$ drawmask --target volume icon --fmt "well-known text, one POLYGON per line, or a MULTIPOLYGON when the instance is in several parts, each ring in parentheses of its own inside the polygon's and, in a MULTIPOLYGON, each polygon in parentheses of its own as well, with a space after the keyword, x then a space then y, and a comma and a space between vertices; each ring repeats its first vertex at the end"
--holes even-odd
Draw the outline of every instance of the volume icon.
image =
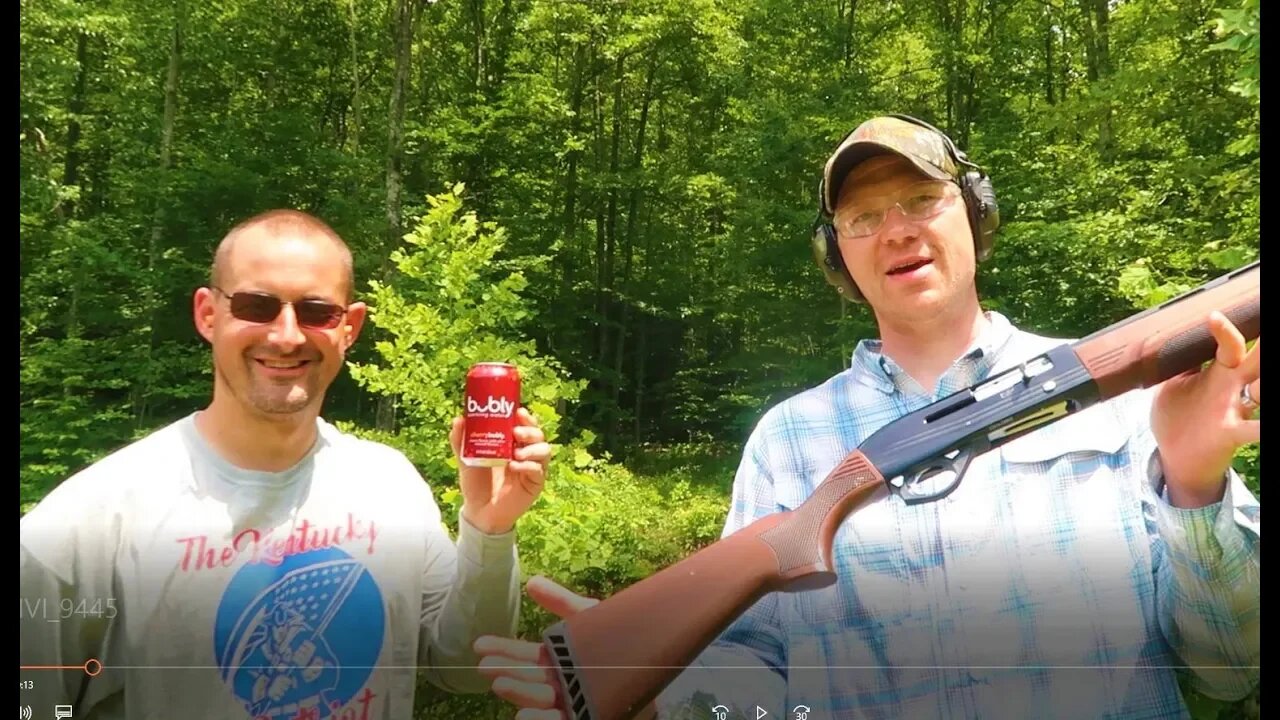
POLYGON ((32 709, 30 705, 21 705, 20 708, 20 720, 31 720, 32 716, 32 709))

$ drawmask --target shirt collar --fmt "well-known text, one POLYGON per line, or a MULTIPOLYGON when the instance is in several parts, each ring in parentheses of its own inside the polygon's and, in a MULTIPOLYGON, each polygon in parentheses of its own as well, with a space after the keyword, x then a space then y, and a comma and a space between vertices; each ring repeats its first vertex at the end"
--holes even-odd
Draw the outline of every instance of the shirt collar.
MULTIPOLYGON (((989 322, 988 326, 968 347, 939 381, 939 387, 946 394, 974 384, 989 374, 1014 334, 1014 328, 1006 317, 996 311, 986 311, 984 315, 989 322)), ((851 368, 857 379, 886 393, 901 391, 909 380, 904 371, 890 358, 882 353, 882 342, 878 339, 865 339, 859 342, 852 355, 851 368)))

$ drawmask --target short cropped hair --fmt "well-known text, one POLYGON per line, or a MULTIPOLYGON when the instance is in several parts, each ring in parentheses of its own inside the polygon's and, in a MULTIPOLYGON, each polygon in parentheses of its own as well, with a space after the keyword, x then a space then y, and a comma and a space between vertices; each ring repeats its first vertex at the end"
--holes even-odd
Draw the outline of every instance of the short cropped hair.
POLYGON ((306 212, 290 209, 273 209, 259 214, 241 222, 231 229, 218 245, 211 265, 209 278, 212 286, 220 287, 225 272, 225 268, 233 246, 238 239, 253 232, 261 232, 270 237, 276 237, 290 233, 295 233, 312 238, 326 238, 339 249, 344 261, 347 283, 347 302, 351 301, 354 290, 354 263, 350 248, 336 231, 325 222, 306 212))

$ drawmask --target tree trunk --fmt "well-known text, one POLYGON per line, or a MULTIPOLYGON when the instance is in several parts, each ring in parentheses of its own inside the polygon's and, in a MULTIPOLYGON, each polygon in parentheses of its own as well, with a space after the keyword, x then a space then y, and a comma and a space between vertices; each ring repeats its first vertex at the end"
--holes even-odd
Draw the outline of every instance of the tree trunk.
MULTIPOLYGON (((582 154, 581 150, 575 147, 566 152, 567 167, 565 185, 565 199, 562 223, 566 240, 572 239, 576 226, 576 212, 578 177, 578 164, 582 154)), ((570 96, 571 119, 570 124, 570 139, 576 141, 578 135, 581 131, 581 120, 585 69, 583 65, 584 45, 578 44, 574 52, 574 65, 570 96)), ((568 263, 562 263, 563 284, 568 287, 570 280, 567 269, 568 263)), ((566 247, 565 252, 571 251, 572 247, 566 247)))
MULTIPOLYGON (((656 49, 652 52, 647 71, 636 137, 634 155, 631 165, 633 180, 629 195, 627 215, 627 227, 624 237, 624 260, 621 280, 618 284, 622 291, 622 312, 617 331, 614 362, 614 383, 612 408, 620 408, 625 350, 625 341, 629 331, 631 309, 635 301, 632 296, 631 279, 636 221, 642 190, 642 174, 646 129, 655 74, 658 62, 658 53, 656 49)), ((616 423, 611 435, 619 439, 623 431, 616 423)))
MULTIPOLYGON (((597 193, 593 199, 595 208, 595 307, 597 324, 596 333, 597 349, 604 347, 605 327, 607 320, 605 304, 605 283, 603 259, 606 244, 605 223, 605 206, 597 193)), ((594 140, 594 173, 597 178, 603 174, 604 166, 604 124, 602 95, 600 85, 600 73, 595 71, 593 88, 594 140)), ((596 357, 596 369, 598 370, 600 358, 596 357)))
POLYGON ((647 351, 647 315, 642 315, 639 319, 635 328, 636 336, 636 343, 634 373, 634 394, 632 416, 633 425, 632 440, 633 444, 641 444, 643 428, 642 422, 645 397, 645 355, 647 351))
MULTIPOLYGON (((635 393, 633 405, 633 427, 635 443, 639 443, 642 439, 646 382, 648 319, 650 315, 647 311, 641 317, 636 329, 637 341, 635 375, 635 393)), ((652 265, 652 232, 646 232, 644 236, 644 246, 642 255, 643 265, 640 274, 639 287, 646 289, 650 287, 649 283, 650 269, 652 265)), ((646 227, 652 227, 651 222, 646 220, 646 227)))
POLYGON ((961 4, 965 0, 959 0, 956 9, 952 7, 951 0, 937 0, 943 34, 945 39, 944 55, 946 71, 944 129, 950 133, 956 127, 959 86, 958 79, 959 67, 958 56, 959 50, 963 47, 961 33, 960 15, 963 11, 961 4))
POLYGON ((1056 71, 1054 60, 1054 32, 1052 18, 1048 17, 1046 23, 1044 38, 1044 87, 1048 104, 1053 106, 1057 101, 1054 90, 1054 78, 1056 71))
POLYGON ((488 100, 495 103, 498 99, 498 91, 505 80, 510 55, 511 41, 514 31, 514 10, 512 0, 503 0, 494 24, 494 34, 493 49, 489 54, 488 71, 490 80, 488 84, 488 100))
MULTIPOLYGON (((1109 15, 1108 0, 1093 0, 1092 5, 1094 17, 1096 37, 1095 43, 1096 47, 1099 76, 1103 78, 1109 78, 1113 72, 1109 49, 1109 15)), ((1114 110, 1110 100, 1104 100, 1103 116, 1101 120, 1099 134, 1099 142, 1101 150, 1105 153, 1109 152, 1113 144, 1113 120, 1114 110)))
POLYGON ((1062 33, 1060 58, 1061 56, 1061 80, 1059 84, 1059 96, 1061 102, 1066 102, 1068 98, 1068 94, 1071 84, 1071 57, 1069 39, 1069 29, 1064 25, 1061 29, 1062 33))
POLYGON ((962 147, 968 147, 969 119, 966 115, 966 67, 970 65, 965 51, 968 47, 964 37, 967 18, 967 0, 956 0, 952 40, 952 77, 954 116, 948 129, 952 132, 956 142, 962 147))
MULTIPOLYGON (((65 188, 80 184, 80 168, 81 156, 80 143, 82 128, 80 120, 87 108, 88 34, 82 31, 77 36, 77 70, 73 94, 69 102, 69 115, 62 183, 65 188)), ((79 302, 80 298, 80 282, 71 282, 69 290, 69 304, 66 325, 67 338, 77 338, 80 334, 79 302)), ((77 206, 75 200, 70 198, 57 204, 56 217, 61 220, 77 217, 77 206)), ((73 254, 74 276, 82 275, 83 268, 78 266, 80 261, 77 254, 73 254)))
POLYGON ((478 96, 482 91, 485 85, 486 56, 485 49, 485 39, 486 35, 484 9, 484 0, 471 0, 469 9, 471 13, 473 42, 474 46, 473 53, 473 90, 478 96))
POLYGON ((388 128, 388 136, 386 190, 386 211, 387 233, 383 254, 382 276, 387 276, 390 269, 390 253, 402 242, 403 230, 401 214, 403 183, 403 132, 405 103, 411 59, 413 27, 413 0, 396 0, 395 68, 391 91, 388 128))
MULTIPOLYGON (((1108 0, 1081 0, 1080 7, 1083 17, 1081 25, 1085 40, 1087 75, 1090 83, 1095 83, 1110 76, 1112 72, 1109 50, 1109 17, 1108 0)), ((1104 99, 1101 114, 1098 123, 1098 147, 1101 152, 1105 152, 1110 148, 1112 141, 1112 120, 1113 110, 1110 102, 1104 99)))
MULTIPOLYGON (((135 427, 140 427, 146 423, 150 411, 148 389, 154 376, 152 364, 155 350, 159 342, 158 329, 163 302, 161 298, 159 262, 165 222, 165 204, 169 193, 161 192, 157 197, 148 245, 145 301, 149 307, 149 331, 142 372, 134 391, 134 409, 135 427)), ((172 166, 172 155, 174 132, 178 107, 178 91, 182 58, 182 41, 185 17, 185 5, 180 1, 175 8, 166 76, 158 176, 161 181, 161 188, 167 187, 169 172, 172 166)))
MULTIPOLYGON (((610 315, 615 298, 614 275, 614 259, 617 242, 617 227, 621 129, 623 84, 624 78, 624 56, 620 55, 615 63, 614 93, 612 103, 612 119, 610 157, 608 173, 608 195, 603 253, 596 259, 601 266, 602 286, 605 290, 603 306, 606 316, 610 315)), ((608 337, 605 331, 606 323, 602 323, 602 329, 597 357, 599 363, 604 363, 607 357, 608 337)))
POLYGON ((359 155, 359 137, 361 125, 361 85, 357 36, 357 30, 358 20, 356 10, 355 0, 349 0, 348 6, 350 19, 350 37, 352 61, 352 79, 353 83, 352 100, 352 120, 350 133, 352 141, 352 155, 359 155))
POLYGON ((1090 82, 1095 82, 1108 74, 1108 42, 1107 35, 1108 19, 1107 0, 1080 0, 1081 21, 1080 26, 1085 48, 1086 62, 1086 76, 1090 82))
POLYGON ((845 31, 843 41, 843 53, 844 73, 847 78, 852 71, 855 45, 855 17, 858 0, 849 0, 849 6, 847 15, 845 19, 845 31))
MULTIPOLYGON (((82 31, 77 36, 77 70, 73 94, 69 103, 69 113, 62 183, 65 188, 80 184, 80 166, 81 158, 80 141, 82 133, 82 127, 80 119, 85 113, 87 105, 88 45, 88 34, 82 31)), ((76 206, 74 199, 68 199, 59 206, 61 211, 68 218, 75 216, 76 206)))
MULTIPOLYGON (((411 61, 413 26, 413 0, 395 0, 395 71, 391 91, 388 131, 386 194, 386 212, 387 232, 380 275, 385 282, 394 273, 390 259, 392 251, 401 243, 404 234, 402 216, 403 166, 403 130, 406 94, 411 61)), ((380 395, 376 414, 376 426, 380 431, 395 432, 395 398, 389 395, 380 395)))
POLYGON ((1095 31, 1095 47, 1097 55, 1097 64, 1100 77, 1109 77, 1112 73, 1111 60, 1109 50, 1109 11, 1108 0, 1092 0, 1092 7, 1095 31))
MULTIPOLYGON (((578 168, 582 153, 576 146, 566 153, 567 168, 565 182, 565 195, 562 225, 563 244, 560 251, 560 289, 557 307, 566 307, 573 303, 572 297, 575 278, 574 270, 578 255, 576 242, 577 228, 578 168)), ((578 42, 574 50, 570 98, 571 117, 569 135, 571 142, 577 144, 582 128, 582 108, 586 69, 585 64, 586 46, 578 42)), ((570 339, 564 338, 566 346, 570 339)))

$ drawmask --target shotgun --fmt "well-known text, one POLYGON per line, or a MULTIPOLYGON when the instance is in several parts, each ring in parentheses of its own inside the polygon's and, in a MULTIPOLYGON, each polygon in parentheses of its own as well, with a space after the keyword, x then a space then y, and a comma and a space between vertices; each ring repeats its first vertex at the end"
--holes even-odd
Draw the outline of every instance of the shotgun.
POLYGON ((551 626, 541 637, 558 677, 561 707, 574 720, 619 720, 636 716, 741 614, 768 592, 804 592, 834 584, 832 545, 838 526, 880 487, 909 504, 937 501, 955 490, 972 458, 1036 429, 1134 389, 1146 388, 1198 367, 1213 358, 1217 346, 1206 321, 1211 310, 1221 311, 1249 341, 1260 334, 1259 262, 1254 262, 1075 342, 1063 344, 882 427, 842 461, 798 508, 771 514, 589 608, 551 626))

